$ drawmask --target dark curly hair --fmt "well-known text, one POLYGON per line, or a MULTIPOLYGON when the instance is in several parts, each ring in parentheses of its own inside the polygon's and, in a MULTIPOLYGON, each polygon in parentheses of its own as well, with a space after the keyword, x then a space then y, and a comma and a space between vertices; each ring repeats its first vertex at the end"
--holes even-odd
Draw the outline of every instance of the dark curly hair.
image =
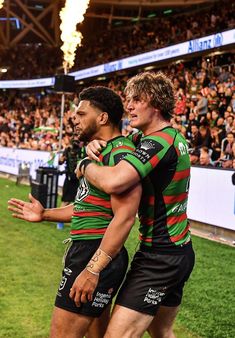
POLYGON ((128 81, 125 91, 126 96, 140 100, 140 99, 149 100, 149 103, 154 107, 160 110, 162 117, 169 121, 172 116, 175 104, 175 97, 173 84, 171 80, 165 75, 161 72, 156 73, 152 72, 144 72, 135 76, 128 81))
POLYGON ((98 86, 94 87, 89 87, 81 91, 79 95, 79 100, 86 100, 90 102, 93 106, 108 114, 110 123, 114 125, 119 125, 124 113, 124 109, 122 101, 119 95, 117 94, 112 90, 106 87, 102 86, 98 86))

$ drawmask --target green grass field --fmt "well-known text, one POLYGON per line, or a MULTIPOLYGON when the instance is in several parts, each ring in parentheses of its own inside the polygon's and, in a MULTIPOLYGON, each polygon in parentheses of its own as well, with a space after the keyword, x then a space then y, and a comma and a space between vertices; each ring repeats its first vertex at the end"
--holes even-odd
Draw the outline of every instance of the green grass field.
MULTIPOLYGON (((7 200, 11 197, 26 199, 29 191, 29 187, 23 186, 16 186, 15 183, 4 179, 0 179, 0 267, 1 271, 0 282, 0 338, 44 338, 48 337, 50 318, 55 295, 60 278, 61 268, 61 260, 64 248, 62 240, 69 236, 69 226, 62 230, 57 230, 55 224, 50 223, 32 224, 12 218, 7 209, 7 200)), ((234 311, 234 282, 235 270, 234 266, 235 256, 234 248, 199 238, 194 236, 193 240, 196 253, 196 266, 189 282, 185 289, 185 295, 180 313, 177 318, 175 329, 177 338, 197 338, 201 337, 214 338, 235 338, 234 311)), ((127 246, 131 257, 137 245, 137 229, 134 228, 128 240, 127 246)), ((149 337, 146 333, 145 338, 149 337)))

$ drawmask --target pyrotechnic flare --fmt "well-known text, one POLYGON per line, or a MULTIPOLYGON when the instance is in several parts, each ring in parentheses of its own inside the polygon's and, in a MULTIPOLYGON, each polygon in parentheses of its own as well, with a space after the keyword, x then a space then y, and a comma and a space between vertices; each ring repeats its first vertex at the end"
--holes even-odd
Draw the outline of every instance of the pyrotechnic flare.
POLYGON ((0 0, 0 10, 3 6, 4 0, 0 0))
POLYGON ((68 69, 74 66, 75 54, 77 47, 81 45, 82 36, 81 32, 76 30, 76 26, 84 20, 84 15, 87 9, 90 0, 66 0, 65 7, 61 9, 60 13, 61 23, 60 27, 61 31, 61 40, 64 42, 61 48, 64 54, 64 59, 63 64, 65 75, 68 69))

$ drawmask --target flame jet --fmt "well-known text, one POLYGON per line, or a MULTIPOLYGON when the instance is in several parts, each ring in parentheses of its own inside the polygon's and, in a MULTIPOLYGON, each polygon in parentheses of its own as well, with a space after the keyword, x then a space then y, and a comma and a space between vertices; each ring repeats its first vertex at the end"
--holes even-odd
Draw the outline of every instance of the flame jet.
POLYGON ((61 39, 63 43, 61 49, 64 54, 63 66, 65 74, 67 74, 68 69, 74 66, 75 54, 77 47, 81 45, 82 37, 83 37, 80 31, 77 31, 76 27, 78 23, 81 23, 84 19, 84 15, 88 7, 90 0, 66 0, 65 5, 60 12, 61 23, 60 27, 61 31, 61 39))

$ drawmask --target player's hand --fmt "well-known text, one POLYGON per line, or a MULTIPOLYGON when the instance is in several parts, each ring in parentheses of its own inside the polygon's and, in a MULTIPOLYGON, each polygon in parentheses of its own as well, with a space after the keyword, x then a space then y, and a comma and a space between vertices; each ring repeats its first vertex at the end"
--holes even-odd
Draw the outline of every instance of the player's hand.
POLYGON ((90 157, 86 157, 82 159, 77 163, 77 166, 74 172, 75 173, 77 178, 79 179, 80 177, 84 175, 86 166, 92 162, 89 158, 90 157))
POLYGON ((69 295, 71 299, 73 299, 77 307, 81 306, 81 303, 87 303, 88 301, 92 301, 93 297, 94 290, 96 289, 98 283, 99 277, 99 275, 95 275, 90 272, 86 269, 84 269, 78 276, 74 282, 69 295))
POLYGON ((100 140, 92 140, 86 147, 86 152, 88 156, 91 160, 95 160, 99 162, 100 161, 98 157, 99 156, 102 149, 102 148, 106 147, 107 143, 106 141, 100 140))
POLYGON ((13 198, 8 201, 8 210, 13 211, 12 216, 16 218, 22 219, 31 222, 39 222, 43 220, 43 216, 44 208, 38 200, 34 198, 31 194, 29 194, 29 198, 30 202, 25 202, 25 201, 13 198))

